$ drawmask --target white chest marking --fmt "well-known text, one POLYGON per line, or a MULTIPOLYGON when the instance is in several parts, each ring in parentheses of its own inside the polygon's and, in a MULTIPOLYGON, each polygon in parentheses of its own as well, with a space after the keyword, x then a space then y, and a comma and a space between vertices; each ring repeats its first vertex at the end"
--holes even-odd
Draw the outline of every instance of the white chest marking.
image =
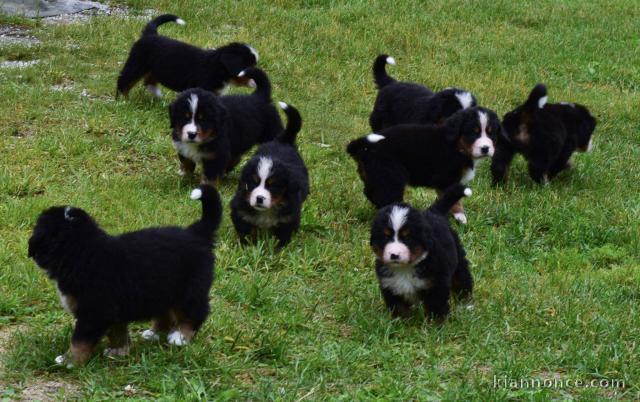
POLYGON ((407 267, 397 268, 393 268, 389 269, 394 273, 391 277, 383 277, 381 280, 381 286, 386 289, 389 289, 394 295, 401 296, 410 301, 415 302, 417 301, 419 291, 428 289, 431 286, 428 280, 418 278, 415 274, 415 269, 413 265, 408 265, 407 267))
POLYGON ((202 162, 203 158, 206 154, 201 153, 199 149, 199 144, 195 143, 190 143, 175 141, 173 143, 176 150, 179 154, 186 158, 198 163, 202 162))
POLYGON ((471 168, 466 168, 460 181, 461 184, 465 184, 465 185, 475 178, 475 171, 477 164, 481 161, 477 159, 473 161, 473 167, 471 168))
POLYGON ((281 223, 289 222, 290 218, 279 218, 274 210, 269 209, 269 210, 262 211, 255 214, 247 214, 239 211, 241 217, 247 222, 257 227, 265 229, 274 227, 281 223))

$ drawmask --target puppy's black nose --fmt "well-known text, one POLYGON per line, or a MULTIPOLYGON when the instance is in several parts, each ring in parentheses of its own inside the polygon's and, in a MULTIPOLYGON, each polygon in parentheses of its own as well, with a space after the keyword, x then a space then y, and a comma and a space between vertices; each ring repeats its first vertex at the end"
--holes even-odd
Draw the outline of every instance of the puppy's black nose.
POLYGON ((192 140, 196 138, 197 133, 195 132, 188 132, 187 134, 189 139, 192 140))
POLYGON ((489 153, 489 148, 490 150, 489 146, 484 146, 480 149, 483 155, 484 153, 485 155, 489 153))
POLYGON ((256 198, 256 202, 258 205, 262 205, 264 202, 264 197, 262 196, 257 196, 256 198))
POLYGON ((390 255, 390 259, 394 261, 401 259, 399 258, 401 257, 397 254, 393 254, 393 253, 390 255))

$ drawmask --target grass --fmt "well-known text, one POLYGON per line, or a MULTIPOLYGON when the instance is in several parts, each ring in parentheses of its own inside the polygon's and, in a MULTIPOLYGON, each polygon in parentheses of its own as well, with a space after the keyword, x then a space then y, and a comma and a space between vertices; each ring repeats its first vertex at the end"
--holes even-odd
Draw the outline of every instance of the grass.
MULTIPOLYGON (((86 24, 54 25, 0 16, 0 23, 26 26, 43 42, 35 47, 3 46, 0 60, 41 60, 26 69, 0 69, 0 326, 19 326, 0 376, 8 399, 39 378, 77 384, 81 399, 108 399, 126 396, 124 386, 132 384, 134 398, 191 400, 200 399, 471 400, 640 398, 639 334, 640 181, 638 7, 636 1, 445 1, 388 3, 309 1, 200 2, 150 0, 126 2, 135 18, 98 16, 86 24), (299 107, 305 121, 299 144, 311 173, 312 193, 304 208, 301 231, 281 254, 269 238, 250 248, 240 248, 226 210, 217 248, 217 279, 211 291, 212 314, 194 343, 181 349, 145 343, 136 335, 131 355, 113 360, 98 355, 84 368, 68 370, 53 366, 53 358, 67 347, 72 321, 59 306, 54 287, 26 255, 26 243, 39 211, 52 204, 72 204, 90 211, 109 232, 117 233, 153 225, 186 224, 198 217, 199 207, 187 197, 195 183, 180 179, 168 131, 167 106, 174 94, 158 102, 138 86, 128 100, 114 101, 115 81, 129 48, 146 22, 143 12, 148 8, 177 14, 188 22, 185 28, 167 23, 161 33, 198 45, 213 47, 233 40, 250 42, 261 54, 260 64, 272 77, 275 98, 299 107), (523 101, 536 81, 548 84, 551 102, 564 100, 587 104, 599 120, 593 153, 575 155, 575 168, 543 188, 532 183, 520 157, 512 167, 509 183, 492 189, 486 162, 472 183, 474 195, 466 202, 469 226, 456 225, 468 252, 477 285, 474 310, 457 307, 444 327, 433 327, 418 313, 410 321, 392 321, 385 312, 377 287, 368 242, 369 223, 375 211, 364 198, 355 166, 343 150, 348 140, 368 133, 367 119, 376 94, 369 66, 381 51, 393 55, 399 63, 389 71, 398 78, 422 82, 436 89, 454 85, 472 90, 481 102, 501 115, 523 101), (515 389, 493 386, 495 377, 574 380, 622 379, 625 388, 580 387, 515 389), (53 91, 53 85, 68 85, 69 90, 53 91)), ((413 188, 407 200, 424 208, 435 198, 433 191, 413 188)), ((220 186, 226 204, 230 200, 239 175, 237 169, 220 186)))

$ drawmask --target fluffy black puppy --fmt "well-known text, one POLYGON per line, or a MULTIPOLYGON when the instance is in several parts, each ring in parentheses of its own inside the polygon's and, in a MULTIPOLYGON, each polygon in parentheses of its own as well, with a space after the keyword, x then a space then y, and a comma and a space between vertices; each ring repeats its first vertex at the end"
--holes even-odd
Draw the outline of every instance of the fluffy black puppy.
POLYGON ((257 88, 251 95, 233 95, 218 97, 207 91, 200 89, 190 89, 180 94, 169 108, 173 141, 181 163, 181 174, 192 174, 197 163, 203 163, 203 182, 213 183, 235 167, 243 154, 256 144, 272 140, 284 129, 277 110, 271 101, 271 85, 266 74, 258 68, 250 68, 240 73, 242 77, 253 81, 257 88))
MULTIPOLYGON (((474 178, 476 165, 483 158, 491 157, 494 152, 494 142, 501 128, 497 115, 492 111, 478 106, 461 110, 448 118, 442 125, 398 125, 353 141, 347 146, 347 151, 358 164, 358 172, 364 183, 364 194, 379 209, 391 203, 403 201, 405 186, 424 186, 436 189, 439 195, 447 188, 455 183, 467 183, 474 178)), ((457 203, 452 210, 454 217, 463 224, 467 221, 461 202, 457 203)))
POLYGON ((476 106, 476 99, 470 92, 456 88, 448 88, 439 92, 435 93, 428 88, 420 84, 405 82, 399 82, 388 75, 385 69, 386 64, 396 65, 395 60, 391 57, 383 54, 376 58, 373 65, 374 80, 379 90, 370 119, 370 125, 373 131, 376 132, 388 127, 399 124, 416 124, 439 123, 459 110, 476 106))
POLYGON ((278 240, 278 246, 282 247, 287 244, 299 226, 302 205, 309 192, 308 172, 295 144, 296 136, 302 125, 301 116, 295 108, 284 103, 279 102, 287 117, 287 128, 274 140, 263 144, 257 149, 255 154, 243 167, 239 184, 231 205, 231 217, 241 242, 245 242, 248 235, 255 234, 256 229, 268 229, 273 231, 278 240))
POLYGON ((114 236, 106 234, 84 210, 71 207, 53 207, 46 210, 39 217, 30 240, 28 254, 56 283, 62 306, 76 318, 69 354, 56 357, 58 364, 82 365, 90 358, 95 347, 105 334, 109 340, 109 348, 105 350, 105 355, 126 355, 129 349, 128 324, 135 321, 154 319, 153 329, 143 332, 144 338, 157 338, 156 332, 168 332, 168 343, 175 345, 183 345, 190 341, 205 320, 209 312, 208 297, 214 274, 214 256, 211 250, 213 239, 221 220, 222 207, 218 192, 209 186, 202 186, 192 191, 191 198, 202 200, 202 218, 186 228, 174 227, 151 228, 114 236))
POLYGON ((117 94, 127 95, 131 88, 139 81, 144 78, 144 83, 148 90, 157 97, 162 96, 157 84, 159 83, 174 91, 183 91, 189 88, 199 87, 218 94, 226 87, 229 82, 244 85, 247 81, 237 77, 239 72, 245 69, 256 65, 258 58, 257 52, 249 45, 235 42, 216 49, 205 50, 158 34, 157 27, 167 22, 175 22, 182 25, 186 22, 174 15, 166 14, 160 16, 149 22, 142 32, 141 38, 133 44, 128 58, 119 76, 117 84, 117 94))
POLYGON ((449 225, 446 215, 448 210, 462 197, 471 195, 471 190, 463 185, 456 184, 451 187, 425 212, 421 212, 406 204, 392 204, 379 211, 372 224, 370 244, 376 256, 376 273, 384 300, 393 317, 408 317, 413 304, 422 302, 427 316, 441 322, 449 312, 449 298, 451 291, 461 298, 470 297, 473 287, 473 281, 462 244, 456 233, 449 225))
POLYGON ((589 152, 592 147, 592 134, 596 125, 596 120, 584 106, 571 103, 564 103, 552 104, 547 103, 547 89, 543 84, 539 84, 534 87, 525 103, 504 116, 503 125, 505 135, 499 137, 496 146, 496 151, 491 167, 494 184, 503 181, 509 166, 516 153, 520 153, 527 159, 529 174, 536 183, 546 183, 560 172, 571 167, 569 160, 574 151, 589 152))

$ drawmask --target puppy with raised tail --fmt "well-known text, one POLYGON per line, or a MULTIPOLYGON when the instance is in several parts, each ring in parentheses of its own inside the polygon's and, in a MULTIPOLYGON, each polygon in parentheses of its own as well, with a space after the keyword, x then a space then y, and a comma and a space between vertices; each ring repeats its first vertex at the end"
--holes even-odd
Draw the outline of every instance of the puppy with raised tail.
POLYGON ((477 106, 476 98, 468 91, 457 88, 448 88, 435 93, 425 86, 420 84, 408 82, 400 82, 388 75, 385 68, 387 64, 396 65, 395 59, 383 53, 375 59, 373 66, 374 80, 379 90, 375 102, 373 110, 370 116, 370 127, 375 132, 399 124, 418 124, 441 123, 447 118, 462 109, 477 106))
POLYGON ((141 80, 149 91, 156 97, 162 96, 158 83, 174 91, 183 91, 190 88, 202 88, 220 95, 230 82, 239 85, 246 85, 247 81, 237 75, 242 71, 257 64, 259 54, 250 46, 243 43, 231 43, 216 49, 202 49, 158 34, 157 27, 170 21, 185 26, 185 21, 172 14, 165 14, 154 19, 145 27, 139 40, 134 43, 127 60, 118 78, 116 98, 119 94, 126 96, 134 85, 141 80))
POLYGON ((186 228, 176 227, 158 227, 112 236, 103 231, 88 213, 81 209, 68 206, 53 207, 46 210, 39 216, 28 245, 28 254, 56 284, 62 305, 76 319, 69 351, 55 359, 57 363, 69 366, 82 365, 89 360, 102 337, 106 335, 110 342, 105 354, 111 356, 128 355, 130 341, 127 327, 130 322, 154 320, 153 327, 142 334, 145 339, 158 339, 160 333, 165 333, 170 344, 180 346, 187 344, 201 327, 209 313, 209 292, 214 276, 214 256, 212 252, 214 237, 220 223, 222 212, 220 197, 213 187, 201 186, 191 192, 191 198, 202 200, 202 217, 186 228))
POLYGON ((546 183, 562 171, 571 167, 570 159, 574 151, 589 152, 592 147, 592 135, 596 125, 596 120, 583 105, 571 103, 548 103, 547 88, 542 84, 538 84, 532 90, 526 102, 505 115, 503 121, 504 135, 498 137, 497 145, 491 168, 493 177, 493 183, 496 184, 503 181, 514 156, 518 153, 522 154, 528 162, 529 175, 536 183, 546 183))
POLYGON ((242 169, 241 178, 231 205, 231 217, 237 233, 242 242, 246 242, 248 236, 254 235, 258 229, 271 230, 278 239, 278 247, 283 247, 289 242, 294 232, 299 228, 302 205, 309 192, 308 172, 295 144, 296 137, 301 127, 302 121, 298 110, 283 102, 279 102, 287 117, 287 125, 285 130, 272 141, 262 144, 242 169))
POLYGON ((463 185, 455 184, 446 190, 441 198, 436 201, 429 209, 423 212, 402 203, 395 203, 382 208, 377 214, 373 222, 371 230, 370 244, 376 256, 375 269, 381 292, 386 305, 393 317, 407 317, 411 315, 411 307, 416 304, 423 304, 427 318, 434 319, 438 322, 443 322, 450 310, 449 300, 451 292, 460 298, 467 298, 471 296, 473 288, 473 280, 461 241, 455 231, 448 225, 447 212, 460 198, 471 195, 471 190, 463 185))

